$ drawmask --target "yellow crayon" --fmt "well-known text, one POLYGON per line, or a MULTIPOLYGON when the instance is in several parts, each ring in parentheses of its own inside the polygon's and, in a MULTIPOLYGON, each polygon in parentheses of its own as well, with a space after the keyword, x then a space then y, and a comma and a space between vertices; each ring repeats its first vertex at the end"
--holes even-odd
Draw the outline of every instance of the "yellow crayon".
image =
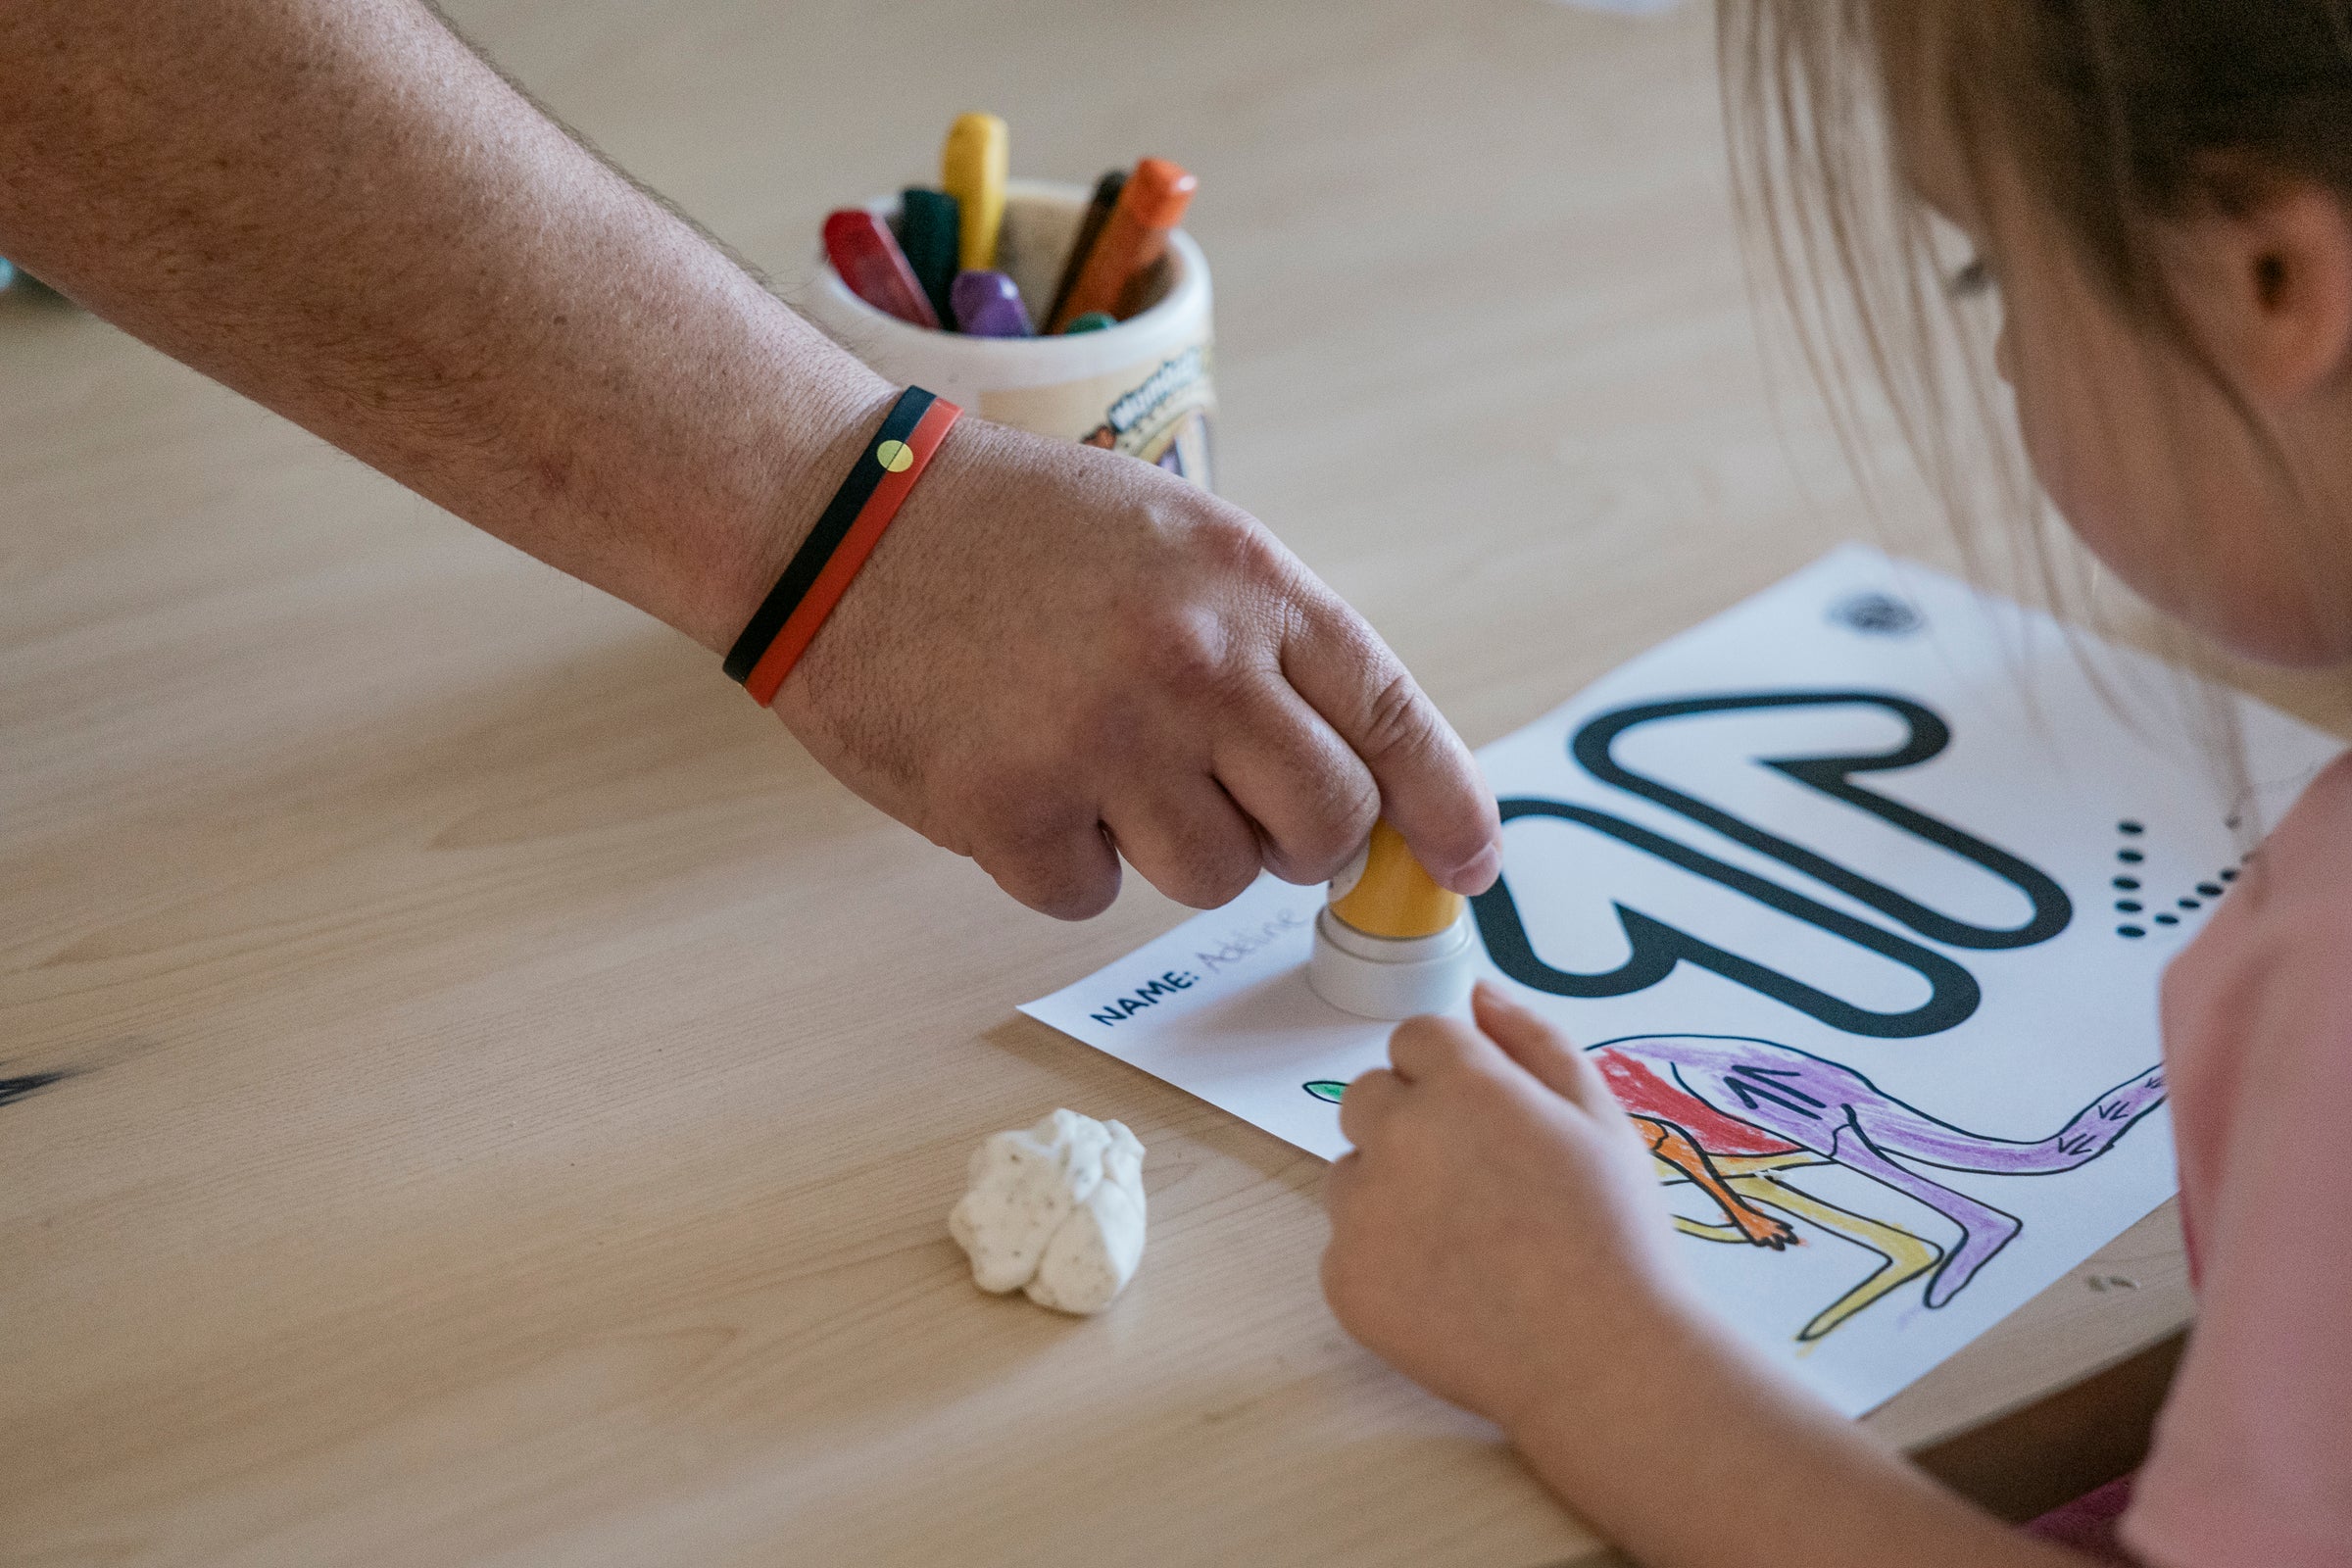
POLYGON ((1374 826, 1359 874, 1346 887, 1344 878, 1334 884, 1329 912, 1349 927, 1368 936, 1392 939, 1425 938, 1446 931, 1460 916, 1464 904, 1462 896, 1441 887, 1418 862, 1396 828, 1383 819, 1374 826))
POLYGON ((958 266, 960 270, 995 270, 1005 199, 1005 185, 1008 170, 1008 127, 1004 120, 992 114, 968 113, 957 117, 949 131, 942 150, 942 185, 946 192, 956 199, 960 210, 958 266))

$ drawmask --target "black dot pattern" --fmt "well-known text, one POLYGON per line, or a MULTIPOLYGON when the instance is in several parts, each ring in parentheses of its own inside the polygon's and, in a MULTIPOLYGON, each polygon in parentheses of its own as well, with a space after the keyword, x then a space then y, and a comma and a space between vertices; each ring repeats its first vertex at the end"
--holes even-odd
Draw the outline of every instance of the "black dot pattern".
MULTIPOLYGON (((2118 936, 2134 939, 2149 936, 2148 925, 2164 928, 2182 927, 2181 911, 2200 911, 2210 903, 2223 897, 2240 874, 2240 869, 2252 857, 2241 858, 2237 865, 2220 868, 2207 878, 2194 883, 2190 892, 2174 898, 2174 907, 2148 915, 2143 877, 2138 870, 2147 860, 2148 824, 2136 818, 2123 817, 2115 823, 2120 841, 2114 858, 2129 870, 2109 878, 2115 896, 2112 906, 2116 915, 2127 918, 2115 927, 2118 936)), ((2234 817, 2229 825, 2237 826, 2234 817)))

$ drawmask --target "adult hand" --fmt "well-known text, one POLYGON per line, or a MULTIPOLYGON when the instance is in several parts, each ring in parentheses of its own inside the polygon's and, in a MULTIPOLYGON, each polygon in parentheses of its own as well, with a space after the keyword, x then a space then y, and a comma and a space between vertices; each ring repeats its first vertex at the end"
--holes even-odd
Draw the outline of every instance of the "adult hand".
POLYGON ((1438 1016, 1409 1019, 1392 1037, 1392 1066, 1357 1078, 1342 1098, 1342 1126, 1356 1150, 1333 1165, 1327 1190, 1333 1236, 1322 1268, 1332 1310, 1357 1340, 1433 1392, 1514 1430, 1544 1407, 1603 1408, 1600 1387, 1628 1369, 1645 1377, 1665 1346, 1702 1333, 1668 1250, 1672 1233, 1647 1151, 1590 1061, 1544 1020, 1483 982, 1474 993, 1475 1025, 1438 1016))
MULTIPOLYGON (((446 30, 423 0, 219 0, 162 7, 22 0, 0 11, 0 222, 14 257, 127 329, 296 420, 459 515, 722 651, 733 641, 878 421, 892 389, 795 316, 710 242, 572 139, 446 30)), ((822 760, 859 792, 946 846, 973 855, 1018 898, 1059 915, 1094 913, 1116 893, 1116 849, 1175 898, 1210 905, 1238 893, 1262 863, 1300 880, 1331 872, 1385 808, 1436 875, 1468 891, 1499 866, 1496 814, 1462 748, 1373 633, 1245 514, 1132 458, 1032 439, 971 419, 951 434, 885 539, 783 690, 778 709, 822 760)))
POLYGON ((861 796, 944 847, 972 857, 1021 903, 1067 919, 1099 913, 1118 892, 1120 855, 1169 897, 1202 907, 1240 894, 1263 867, 1297 883, 1328 879, 1385 813, 1437 879, 1463 892, 1483 891, 1500 867, 1497 811, 1467 750, 1373 631, 1249 514, 1133 457, 1040 438, 967 417, 948 437, 873 556, 779 692, 774 708, 814 756, 861 796))

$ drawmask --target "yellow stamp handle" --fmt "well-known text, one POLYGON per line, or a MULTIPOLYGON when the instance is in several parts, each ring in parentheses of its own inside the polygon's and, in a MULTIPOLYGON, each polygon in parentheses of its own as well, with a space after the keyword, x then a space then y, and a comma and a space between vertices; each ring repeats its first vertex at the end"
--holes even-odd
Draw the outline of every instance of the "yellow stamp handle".
POLYGON ((1459 917, 1465 905, 1462 896, 1441 887, 1415 859, 1400 834, 1385 820, 1377 821, 1359 866, 1351 878, 1346 871, 1331 884, 1330 910, 1336 918, 1364 935, 1394 939, 1428 938, 1449 929, 1459 917))

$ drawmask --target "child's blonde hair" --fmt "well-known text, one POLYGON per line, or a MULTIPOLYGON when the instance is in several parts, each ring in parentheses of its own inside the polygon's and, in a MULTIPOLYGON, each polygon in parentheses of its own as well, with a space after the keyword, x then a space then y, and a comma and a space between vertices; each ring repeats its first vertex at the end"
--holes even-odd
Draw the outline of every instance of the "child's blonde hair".
POLYGON ((1955 324, 1936 249, 1935 222, 1902 179, 1903 138, 1927 126, 1940 132, 1974 211, 1998 212, 2003 184, 2082 274, 2152 344, 2200 368, 2271 455, 2277 479, 2304 515, 2310 592, 2331 599, 2344 579, 2339 548, 2269 428, 2194 339, 2170 288, 2155 238, 2160 224, 2203 210, 2239 211, 2275 180, 2319 183, 2352 202, 2352 0, 1717 0, 1723 87, 1741 215, 1779 281, 1840 433, 1868 481, 1861 400, 1847 368, 1861 366, 1885 391, 1901 432, 1973 560, 1992 539, 1981 525, 1990 514, 2020 522, 2045 592, 2057 595, 2038 492, 2007 425, 1982 335, 1955 324))

